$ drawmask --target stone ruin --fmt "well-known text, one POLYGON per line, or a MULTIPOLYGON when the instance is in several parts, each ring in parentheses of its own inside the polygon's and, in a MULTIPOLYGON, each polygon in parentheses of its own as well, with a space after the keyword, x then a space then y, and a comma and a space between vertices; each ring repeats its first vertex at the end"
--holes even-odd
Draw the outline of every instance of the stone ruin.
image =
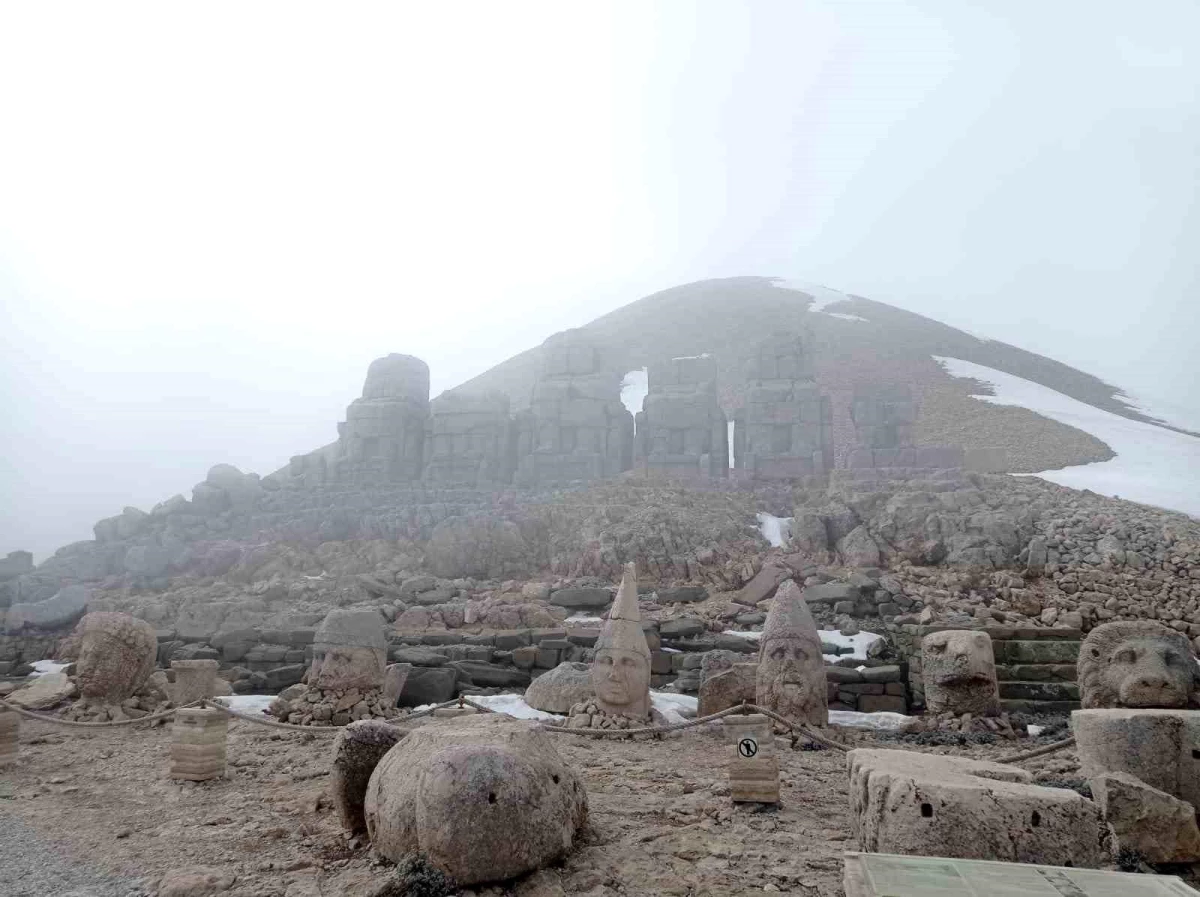
POLYGON ((336 479, 341 482, 365 485, 419 480, 422 473, 426 422, 429 415, 430 373, 426 363, 411 355, 391 354, 373 362, 369 367, 362 395, 347 407, 346 420, 338 425, 339 436, 336 479))
POLYGON ((926 635, 922 642, 922 668, 927 713, 934 715, 946 713, 955 715, 998 716, 1001 710, 995 662, 991 638, 986 632, 975 630, 947 630, 926 635))
POLYGON ((765 622, 760 643, 761 649, 756 679, 756 705, 791 719, 819 726, 828 725, 828 698, 822 647, 814 619, 801 590, 793 581, 789 580, 779 587, 765 622))
POLYGON ((1200 672, 1191 643, 1185 635, 1154 621, 1121 621, 1102 624, 1091 630, 1080 649, 1077 674, 1083 708, 1169 708, 1200 707, 1200 672))
POLYGON ((905 384, 858 384, 855 390, 851 406, 851 417, 855 432, 855 445, 846 456, 846 467, 852 469, 875 468, 962 468, 965 463, 965 452, 961 446, 916 446, 915 429, 919 409, 911 388, 905 384))
POLYGON ((270 712, 276 717, 293 724, 343 726, 352 721, 375 718, 386 718, 394 714, 383 694, 387 653, 384 618, 374 609, 339 609, 327 614, 314 636, 312 663, 307 675, 307 684, 290 685, 271 703, 270 712))
POLYGON ((548 736, 532 723, 497 714, 480 714, 433 720, 411 732, 378 723, 356 723, 340 734, 334 747, 333 780, 334 800, 347 833, 366 831, 375 852, 394 863, 416 854, 463 886, 510 879, 554 862, 571 849, 588 817, 587 793, 574 771, 564 763, 548 736))
POLYGON ((726 417, 717 400, 717 370, 715 357, 704 356, 675 358, 663 364, 651 365, 648 372, 648 393, 643 403, 643 410, 636 415, 636 468, 645 476, 659 475, 675 478, 722 478, 728 476, 728 427, 726 417))
POLYGON ((820 393, 814 377, 811 359, 801 335, 779 334, 763 342, 747 365, 745 406, 737 417, 734 434, 736 467, 758 478, 792 478, 824 473, 832 464, 832 408, 828 398, 820 393))
POLYGON ((430 483, 474 486, 510 482, 515 468, 516 432, 510 418, 508 397, 498 393, 476 396, 451 392, 441 395, 430 404, 431 415, 427 423, 424 457, 424 479, 430 483))
POLYGON ((115 706, 130 698, 145 684, 155 669, 157 642, 155 630, 147 623, 124 614, 105 612, 94 612, 86 615, 77 628, 79 651, 76 663, 76 679, 80 694, 87 701, 115 706))
POLYGON ((614 476, 632 467, 633 418, 620 400, 621 372, 609 363, 603 351, 578 330, 556 333, 542 344, 542 372, 534 387, 530 409, 518 418, 516 482, 525 485, 592 481, 614 476))

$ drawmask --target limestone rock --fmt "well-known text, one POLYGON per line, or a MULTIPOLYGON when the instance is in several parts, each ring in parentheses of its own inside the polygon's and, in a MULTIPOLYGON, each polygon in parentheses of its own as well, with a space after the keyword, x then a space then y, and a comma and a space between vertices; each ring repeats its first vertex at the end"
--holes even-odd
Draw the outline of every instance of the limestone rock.
POLYGON ((472 576, 483 578, 499 578, 522 574, 529 565, 530 550, 516 524, 490 515, 473 516, 459 516, 448 518, 436 526, 426 547, 426 564, 435 575, 448 578, 472 576))
POLYGON ((1095 799, 1116 839, 1114 850, 1131 849, 1151 863, 1190 863, 1200 859, 1200 829, 1197 825, 1195 808, 1190 804, 1151 787, 1128 773, 1104 773, 1089 781, 1095 799))
POLYGON ((339 731, 334 743, 330 782, 330 791, 344 831, 352 835, 367 831, 363 803, 370 778, 382 757, 407 733, 398 727, 381 721, 363 720, 350 723, 339 731))
POLYGON ((365 799, 366 825, 375 851, 396 862, 406 854, 419 853, 462 885, 510 879, 554 861, 570 850, 587 816, 586 792, 574 772, 561 760, 549 737, 533 724, 497 714, 434 721, 412 732, 385 755, 371 776, 365 799))
POLYGON ((754 663, 745 663, 704 675, 699 689, 698 716, 706 716, 744 703, 754 703, 756 698, 756 678, 758 665, 754 663))
POLYGON ((1102 828, 1097 806, 1074 791, 1033 785, 1031 773, 1012 766, 961 758, 904 751, 857 749, 848 754, 851 807, 860 848, 868 852, 923 855, 1095 868, 1102 862, 1102 828))
POLYGON ((843 564, 847 566, 872 567, 879 565, 882 558, 879 545, 865 526, 858 526, 844 537, 838 541, 837 548, 842 558, 843 564))
POLYGON ((821 726, 828 724, 828 700, 821 644, 815 622, 799 587, 790 580, 779 587, 763 630, 760 659, 756 675, 756 704, 795 721, 821 726))
POLYGON ((1200 758, 1196 757, 1200 743, 1200 711, 1156 709, 1087 709, 1073 712, 1071 719, 1082 775, 1090 779, 1106 773, 1129 773, 1151 787, 1200 807, 1200 758))
POLYGON ((320 688, 344 690, 353 688, 366 689, 382 687, 387 651, 384 618, 374 609, 333 609, 326 615, 315 635, 313 643, 313 660, 308 682, 320 688))
POLYGON ((158 897, 212 897, 229 891, 237 880, 235 875, 221 869, 208 867, 193 867, 169 871, 161 880, 158 887, 158 897))
POLYGON ((68 625, 83 616, 87 609, 91 596, 91 590, 81 585, 73 585, 60 590, 50 598, 36 603, 13 603, 5 616, 5 632, 20 632, 25 627, 47 629, 55 629, 68 625))
POLYGON ((386 704, 390 708, 396 707, 400 696, 403 692, 409 675, 412 669, 412 665, 407 663, 394 663, 388 665, 385 670, 383 686, 383 697, 386 704))
POLYGON ((127 615, 109 612, 95 612, 83 617, 77 628, 80 639, 80 650, 76 666, 76 676, 81 696, 108 704, 118 704, 133 695, 147 680, 154 671, 157 652, 157 636, 150 624, 127 615))
POLYGON ((586 663, 564 662, 555 668, 533 680, 525 692, 525 702, 535 708, 549 713, 568 714, 572 706, 595 696, 589 667, 586 663))
POLYGON ((51 708, 77 695, 76 686, 65 673, 48 673, 40 676, 10 694, 6 699, 11 703, 29 710, 43 710, 51 708))
POLYGON ((1081 702, 1084 709, 1121 707, 1164 708, 1200 706, 1200 672, 1191 643, 1185 635, 1154 621, 1141 620, 1104 623, 1090 632, 1080 649, 1077 676, 1081 692, 1081 702))
POLYGON ((987 633, 976 630, 947 630, 926 635, 922 642, 922 672, 927 710, 930 714, 953 713, 957 715, 968 713, 985 716, 999 716, 1000 705, 996 670, 991 639, 987 633))

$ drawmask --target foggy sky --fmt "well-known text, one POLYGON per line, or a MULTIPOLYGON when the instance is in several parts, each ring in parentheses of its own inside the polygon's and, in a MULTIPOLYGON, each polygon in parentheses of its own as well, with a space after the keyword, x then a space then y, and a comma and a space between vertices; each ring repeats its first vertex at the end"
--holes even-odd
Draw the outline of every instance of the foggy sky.
POLYGON ((753 274, 810 280, 893 304, 1063 360, 1200 421, 1197 354, 1200 137, 1200 8, 1193 1, 1036 3, 876 2, 665 0, 583 4, 521 1, 444 4, 8 4, 0 8, 0 387, 3 391, 0 553, 26 547, 42 557, 128 504, 146 508, 193 485, 218 461, 266 474, 295 454, 329 442, 371 359, 394 350, 429 362, 435 395, 547 337, 659 289, 707 277, 753 274))

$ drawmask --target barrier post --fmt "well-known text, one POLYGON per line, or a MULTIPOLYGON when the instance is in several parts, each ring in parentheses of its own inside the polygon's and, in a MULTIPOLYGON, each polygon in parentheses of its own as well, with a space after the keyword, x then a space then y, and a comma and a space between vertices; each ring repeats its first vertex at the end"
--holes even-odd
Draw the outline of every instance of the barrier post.
POLYGON ((14 712, 0 709, 0 767, 15 763, 18 756, 18 747, 20 716, 14 712))
POLYGON ((729 778, 732 801, 737 802, 748 802, 778 804, 780 800, 779 775, 779 764, 769 718, 761 714, 747 714, 725 717, 723 723, 732 743, 732 753, 729 764, 729 778))
POLYGON ((203 781, 224 776, 226 763, 227 717, 219 710, 203 708, 181 708, 176 711, 170 750, 170 778, 194 781, 203 781))

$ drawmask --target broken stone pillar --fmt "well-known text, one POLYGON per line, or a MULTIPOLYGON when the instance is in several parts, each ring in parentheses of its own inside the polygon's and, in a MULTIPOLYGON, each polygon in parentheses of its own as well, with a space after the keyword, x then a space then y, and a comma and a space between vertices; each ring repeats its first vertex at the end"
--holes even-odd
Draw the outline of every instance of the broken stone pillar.
POLYGON ((1101 821, 1097 806, 1073 790, 1032 785, 1032 774, 1010 765, 907 751, 857 749, 848 753, 849 789, 855 832, 863 852, 950 857, 1095 868, 1105 859, 1101 849, 1101 821))
POLYGON ((20 716, 15 712, 0 710, 0 767, 15 763, 18 756, 19 728, 20 716))
POLYGON ((1200 829, 1197 825, 1195 807, 1149 785, 1128 773, 1105 773, 1089 780, 1093 795, 1114 837, 1113 854, 1131 850, 1150 863, 1190 863, 1200 859, 1200 829))
POLYGON ((822 396, 814 380, 811 359, 800 335, 778 334, 760 344, 746 367, 746 400, 735 426, 735 458, 737 466, 760 478, 791 478, 823 473, 832 465, 832 409, 827 397, 822 396))
POLYGON ((529 411, 518 418, 518 453, 517 483, 531 485, 595 480, 613 476, 632 467, 633 417, 620 401, 621 372, 606 360, 604 353, 580 331, 572 330, 553 335, 543 343, 541 375, 535 385, 529 411))
POLYGON ((722 478, 728 476, 727 419, 717 400, 717 370, 715 358, 705 356, 675 358, 666 363, 651 366, 648 373, 648 393, 636 421, 636 466, 643 475, 685 478, 722 478))
POLYGON ((779 781, 779 766, 770 719, 762 714, 731 715, 722 721, 732 748, 729 764, 729 781, 732 801, 778 804, 780 800, 779 781))
POLYGON ((801 591, 794 581, 788 580, 779 587, 764 625, 756 681, 756 704, 795 722, 824 726, 828 724, 828 698, 821 643, 815 622, 801 591))
POLYGON ((391 354, 373 362, 369 367, 362 395, 348 406, 345 421, 339 425, 339 449, 337 463, 337 480, 353 484, 382 484, 418 480, 422 473, 426 422, 429 412, 429 368, 422 360, 409 355, 391 354))
POLYGON ((425 443, 425 480, 435 483, 476 486, 481 484, 510 482, 513 474, 516 448, 514 426, 510 418, 508 396, 498 393, 477 396, 446 392, 431 403, 425 443))
POLYGON ((201 699, 215 696, 217 692, 217 675, 219 667, 218 661, 210 659, 176 660, 171 662, 171 668, 174 673, 174 686, 172 690, 173 700, 176 705, 183 706, 201 699))
POLYGON ((1071 719, 1082 775, 1090 779, 1106 773, 1119 772, 1131 774, 1151 787, 1200 808, 1200 711, 1156 709, 1086 709, 1073 712, 1071 719))
POLYGON ((224 776, 226 763, 227 716, 217 709, 180 708, 175 714, 170 751, 170 778, 193 781, 203 781, 224 776))
POLYGON ((976 630, 947 630, 926 635, 922 641, 922 674, 927 712, 932 715, 949 712, 958 715, 969 713, 978 716, 998 716, 1001 710, 994 656, 990 634, 976 630))

